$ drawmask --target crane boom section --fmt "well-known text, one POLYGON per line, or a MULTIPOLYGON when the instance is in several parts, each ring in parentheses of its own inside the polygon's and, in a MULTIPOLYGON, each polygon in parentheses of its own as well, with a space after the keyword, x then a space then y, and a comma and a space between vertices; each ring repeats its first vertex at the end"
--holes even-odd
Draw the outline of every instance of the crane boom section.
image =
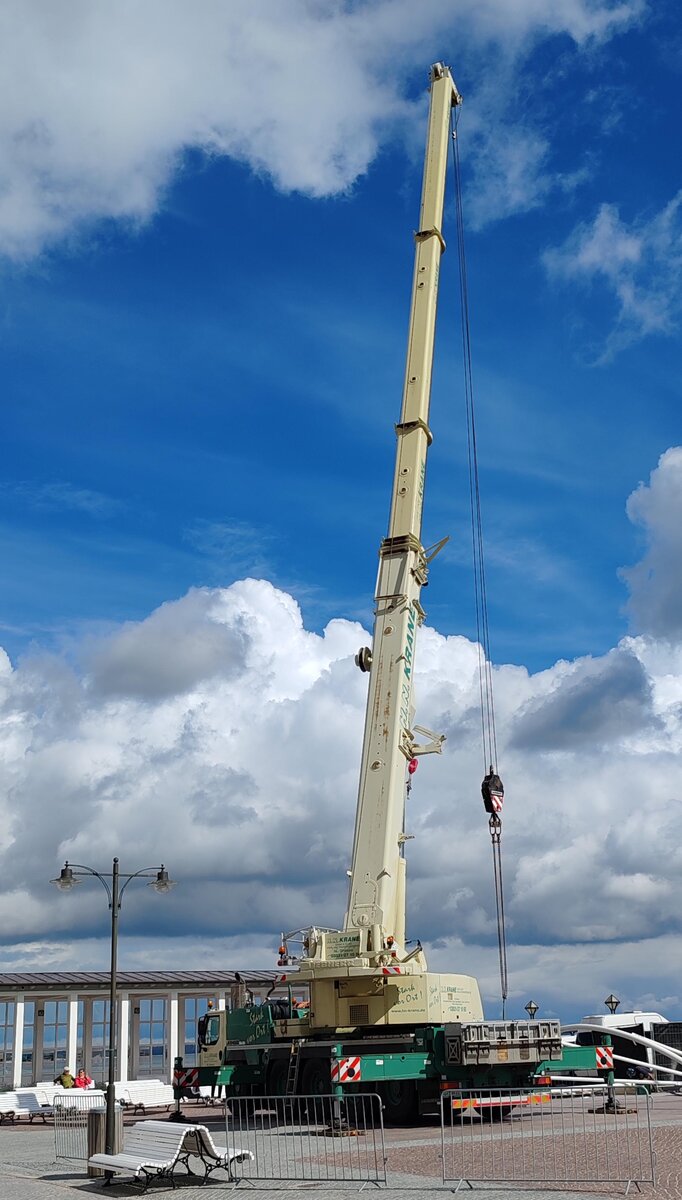
MULTIPOLYGON (((419 598, 427 577, 428 566, 421 533, 427 450, 432 439, 428 424, 440 261, 444 247, 442 223, 451 108, 461 100, 448 69, 439 64, 432 69, 430 107, 419 226, 417 233, 405 379, 400 422, 396 427, 398 441, 388 534, 380 546, 371 664, 348 903, 343 931, 359 933, 358 954, 374 959, 386 952, 387 938, 402 946, 405 934, 405 900, 403 844, 406 764, 417 753, 440 749, 441 738, 422 748, 416 745, 412 729, 412 694, 416 633, 425 616, 419 598)), ((424 955, 414 955, 414 970, 425 970, 424 955)))

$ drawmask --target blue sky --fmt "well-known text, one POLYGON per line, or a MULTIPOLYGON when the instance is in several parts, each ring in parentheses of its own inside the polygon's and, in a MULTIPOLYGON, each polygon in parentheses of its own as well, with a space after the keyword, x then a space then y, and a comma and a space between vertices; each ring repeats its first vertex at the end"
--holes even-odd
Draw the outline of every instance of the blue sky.
MULTIPOLYGON (((412 254, 410 238, 418 209, 421 121, 414 115, 412 155, 388 141, 344 194, 321 198, 280 192, 268 177, 230 159, 187 150, 170 173, 155 210, 141 228, 113 220, 81 222, 30 260, 6 266, 2 280, 3 334, 0 348, 6 451, 1 507, 6 586, 2 610, 6 646, 15 657, 33 643, 55 642, 87 623, 135 618, 194 584, 223 583, 246 571, 263 570, 297 595, 313 628, 333 614, 368 617, 377 543, 384 532, 393 448, 392 427, 399 405, 412 254)), ((618 319, 613 287, 600 276, 575 281, 550 278, 542 259, 606 204, 615 205, 625 226, 649 221, 672 199, 680 179, 675 146, 679 60, 673 9, 659 6, 608 42, 581 53, 565 34, 541 40, 515 72, 513 95, 496 96, 493 116, 476 96, 493 90, 484 50, 456 53, 456 36, 439 38, 432 51, 446 54, 466 99, 461 119, 477 408, 496 655, 537 668, 561 656, 602 652, 625 630, 625 593, 616 571, 637 556, 638 544, 624 512, 625 498, 677 438, 678 344, 674 337, 632 329, 631 344, 598 366, 618 319), (486 119, 503 145, 521 115, 547 140, 545 199, 477 229, 480 205, 471 166, 486 119)), ((453 220, 450 212, 450 253, 445 262, 433 411, 435 437, 425 535, 429 541, 451 532, 454 542, 432 612, 442 630, 472 632, 453 220)), ((411 99, 423 92, 425 68, 399 71, 395 83, 411 99)))
MULTIPOLYGON (((465 99, 459 125, 493 658, 499 663, 563 678, 557 662, 608 661, 626 634, 674 645, 682 629, 674 579, 676 458, 651 482, 662 454, 679 444, 680 315, 679 104, 682 34, 675 5, 585 0, 451 5, 428 0, 417 33, 404 0, 258 8, 207 0, 192 20, 184 5, 128 4, 116 15, 77 2, 63 18, 38 1, 5 6, 8 102, 0 128, 0 366, 3 454, 0 484, 0 638, 19 679, 31 679, 31 721, 40 721, 42 687, 62 713, 61 681, 70 670, 88 692, 93 662, 105 662, 125 621, 144 632, 152 612, 197 587, 225 588, 248 576, 265 579, 300 603, 305 631, 319 636, 334 619, 369 626, 378 545, 385 531, 402 376, 423 147, 428 65, 448 61, 465 99), (622 569, 645 564, 629 585, 622 569)), ((452 540, 434 566, 425 606, 438 635, 475 636, 452 185, 450 180, 431 422, 435 437, 429 464, 423 541, 452 540)), ((643 919, 626 937, 669 936, 643 919)), ((38 915, 26 938, 47 936, 38 915)), ((656 761, 668 788, 670 760, 656 761)))

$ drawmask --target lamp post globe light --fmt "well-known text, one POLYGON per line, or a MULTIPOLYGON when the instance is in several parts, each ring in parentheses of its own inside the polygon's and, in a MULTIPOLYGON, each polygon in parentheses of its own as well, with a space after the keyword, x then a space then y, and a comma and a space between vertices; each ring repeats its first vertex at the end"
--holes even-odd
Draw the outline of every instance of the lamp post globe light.
POLYGON ((120 874, 119 859, 114 856, 111 873, 104 873, 83 865, 66 862, 58 877, 50 881, 61 891, 70 892, 81 880, 82 876, 91 876, 98 879, 106 891, 111 918, 111 935, 108 1068, 106 1108, 106 1154, 114 1153, 115 1101, 115 1073, 117 1057, 117 957, 118 919, 123 894, 132 879, 146 878, 150 887, 162 894, 168 893, 175 885, 163 864, 159 867, 147 867, 132 873, 120 874))
POLYGON ((531 999, 525 1006, 525 1011, 528 1013, 530 1020, 534 1020, 536 1014, 538 1010, 538 1005, 531 999))
POLYGON ((620 1004, 620 1000, 612 992, 604 1001, 605 1005, 610 1011, 612 1015, 615 1015, 616 1011, 620 1004))

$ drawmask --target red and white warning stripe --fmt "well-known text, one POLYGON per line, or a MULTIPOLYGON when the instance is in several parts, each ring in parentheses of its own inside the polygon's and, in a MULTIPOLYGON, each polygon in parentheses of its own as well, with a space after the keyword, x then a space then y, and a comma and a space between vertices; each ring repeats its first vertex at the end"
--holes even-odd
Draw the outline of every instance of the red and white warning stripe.
POLYGON ((613 1069, 614 1064, 613 1049, 612 1047, 595 1047, 596 1061, 596 1067, 602 1069, 613 1069))
POLYGON ((178 1088, 183 1087, 194 1087, 198 1085, 199 1077, 199 1071, 195 1068, 183 1068, 174 1070, 173 1081, 173 1085, 178 1088))
POLYGON ((474 1109, 480 1110, 498 1108, 505 1110, 512 1106, 533 1106, 551 1102, 551 1092, 540 1093, 518 1094, 505 1096, 485 1097, 472 1096, 455 1098, 451 1102, 453 1110, 474 1109))
POLYGON ((347 1082, 355 1082, 360 1081, 362 1076, 361 1067, 361 1059, 359 1056, 337 1059, 333 1059, 331 1065, 331 1082, 334 1084, 341 1084, 347 1082))
POLYGON ((402 968, 399 966, 390 966, 388 967, 383 967, 382 970, 384 976, 397 975, 402 975, 402 968))

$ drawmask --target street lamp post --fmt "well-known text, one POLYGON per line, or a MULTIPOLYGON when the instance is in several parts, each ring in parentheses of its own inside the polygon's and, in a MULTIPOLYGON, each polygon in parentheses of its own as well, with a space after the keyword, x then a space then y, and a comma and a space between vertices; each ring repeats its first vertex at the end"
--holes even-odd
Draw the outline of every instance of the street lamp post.
MULTIPOLYGON (((121 875, 119 869, 119 859, 114 856, 111 873, 103 873, 81 864, 70 864, 67 860, 58 878, 51 880, 61 891, 71 891, 80 881, 80 876, 93 876, 101 882, 107 894, 109 908, 111 912, 110 976, 109 1021, 108 1074, 106 1105, 106 1125, 105 1144, 106 1154, 114 1153, 115 1107, 115 1074, 117 1054, 117 972, 118 919, 123 894, 129 883, 135 878, 147 878, 151 887, 159 893, 168 893, 175 884, 169 877, 165 866, 144 868, 133 873, 121 875)), ((111 1177, 111 1173, 107 1172, 107 1182, 111 1177)))
MULTIPOLYGON (((618 1104, 615 1091, 615 1072, 611 1068, 607 1073, 607 1079, 608 1099, 606 1107, 607 1111, 618 1112, 618 1104)), ((620 1000, 611 992, 604 1002, 606 1007, 610 1010, 612 1016, 615 1016, 616 1011, 620 1004, 620 1000)))
POLYGON ((534 1020, 535 1016, 538 1010, 538 1006, 533 1000, 529 1000, 529 1001, 525 1006, 525 1011, 528 1013, 530 1020, 534 1020))

